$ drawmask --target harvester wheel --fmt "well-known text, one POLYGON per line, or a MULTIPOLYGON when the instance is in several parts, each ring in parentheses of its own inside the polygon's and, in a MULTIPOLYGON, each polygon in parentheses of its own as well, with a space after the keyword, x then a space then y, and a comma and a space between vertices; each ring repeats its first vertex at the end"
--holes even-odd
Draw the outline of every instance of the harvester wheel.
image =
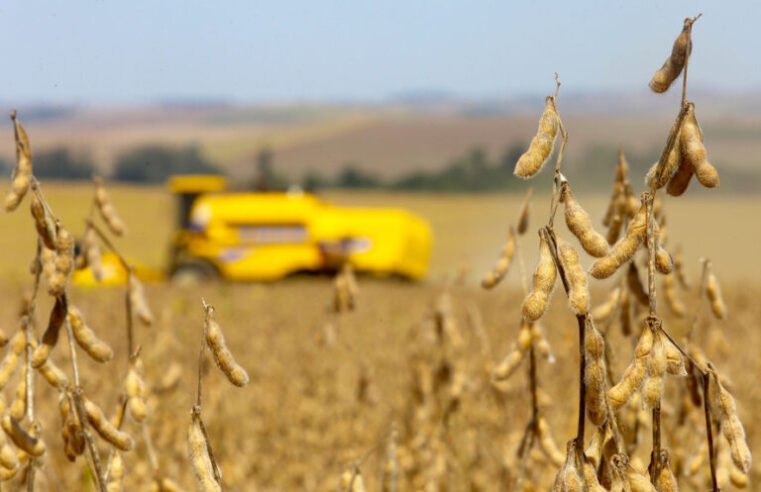
POLYGON ((171 282, 177 285, 194 285, 215 280, 219 277, 219 273, 213 265, 205 262, 186 262, 177 266, 171 275, 171 282))

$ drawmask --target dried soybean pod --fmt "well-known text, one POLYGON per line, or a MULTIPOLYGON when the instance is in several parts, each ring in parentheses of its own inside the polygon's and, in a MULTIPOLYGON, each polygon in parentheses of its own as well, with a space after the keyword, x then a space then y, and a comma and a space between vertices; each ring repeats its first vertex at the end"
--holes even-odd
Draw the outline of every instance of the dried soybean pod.
POLYGON ((623 147, 619 147, 618 159, 615 171, 615 178, 616 182, 624 183, 628 180, 629 172, 629 165, 624 152, 623 147))
POLYGON ((122 481, 124 477, 124 464, 120 452, 115 452, 108 468, 108 481, 106 485, 106 492, 122 492, 122 481))
POLYGON ((48 281, 48 291, 50 295, 57 297, 61 295, 64 291, 74 264, 73 251, 74 241, 72 236, 66 229, 59 225, 57 231, 55 242, 55 253, 54 270, 48 281))
POLYGON ((531 321, 536 321, 543 315, 549 303, 550 297, 554 288, 557 277, 557 270, 546 234, 540 232, 540 247, 538 263, 533 278, 533 286, 532 290, 523 301, 522 312, 524 319, 531 321))
POLYGON ((50 385, 57 389, 62 390, 68 386, 69 382, 65 373, 49 359, 45 363, 40 366, 37 370, 50 385))
POLYGON ((609 245, 606 239, 592 227, 592 223, 589 215, 581 206, 572 194, 569 183, 566 180, 561 186, 561 201, 565 206, 565 222, 571 232, 575 235, 586 252, 592 256, 597 257, 602 257, 609 253, 609 245))
POLYGON ((642 384, 642 398, 647 406, 653 408, 660 403, 663 398, 663 376, 648 376, 642 384))
POLYGON ((114 235, 122 236, 126 230, 123 222, 117 213, 104 186, 100 177, 94 178, 95 186, 95 202, 102 218, 114 235))
POLYGON ((19 466, 19 461, 17 455, 12 446, 9 445, 4 432, 0 432, 0 467, 1 467, 7 470, 17 470, 19 466))
POLYGON ((128 406, 131 416, 138 422, 144 421, 147 416, 147 406, 144 398, 145 390, 145 385, 138 371, 138 362, 136 361, 130 365, 125 383, 125 391, 128 398, 128 406))
POLYGON ((662 93, 666 91, 683 70, 685 63, 691 52, 692 46, 691 35, 692 25, 696 19, 686 18, 683 25, 683 29, 673 44, 671 55, 667 59, 662 66, 654 75, 648 86, 656 93, 662 93))
POLYGON ((218 323, 214 317, 214 308, 209 305, 205 305, 206 316, 205 317, 205 334, 206 342, 212 354, 217 367, 222 371, 230 382, 235 385, 241 387, 249 383, 249 377, 246 371, 235 360, 232 354, 227 347, 222 330, 218 323))
POLYGON ((88 421, 102 438, 121 451, 129 451, 134 447, 134 442, 130 435, 120 430, 106 417, 101 409, 94 403, 88 399, 83 399, 83 405, 88 421))
POLYGON ((606 370, 604 356, 604 348, 605 344, 601 335, 591 324, 587 324, 584 338, 586 358, 585 372, 586 392, 586 404, 587 414, 593 424, 597 426, 602 425, 607 416, 606 393, 606 370))
POLYGON ((727 309, 722 297, 720 287, 717 279, 713 271, 709 271, 706 278, 706 293, 710 302, 712 312, 717 319, 725 319, 727 314, 727 309))
POLYGON ((630 467, 627 473, 627 477, 631 491, 632 492, 658 492, 657 490, 650 481, 648 477, 640 471, 630 467))
POLYGON ((717 169, 708 162, 706 150, 703 141, 703 135, 695 116, 693 103, 689 103, 682 127, 680 138, 683 158, 690 163, 693 167, 695 175, 698 180, 704 187, 714 188, 720 185, 720 177, 717 169))
POLYGON ((666 190, 669 195, 677 197, 682 195, 687 189, 694 174, 694 168, 691 163, 684 159, 684 157, 680 155, 680 163, 676 172, 669 181, 666 190))
POLYGON ((17 369, 19 360, 19 354, 12 350, 6 352, 6 354, 0 363, 0 390, 2 390, 7 384, 10 378, 17 369))
POLYGON ((509 378, 514 372, 523 360, 525 357, 525 352, 521 350, 516 346, 513 346, 508 354, 493 370, 491 376, 492 380, 497 381, 503 381, 509 378))
POLYGON ((608 390, 608 398, 611 404, 614 408, 618 408, 626 403, 636 391, 640 389, 648 373, 648 368, 646 362, 650 356, 654 345, 654 336, 650 327, 645 327, 635 348, 635 358, 626 369, 619 382, 614 386, 608 390))
POLYGON ((743 473, 740 469, 733 465, 731 468, 729 477, 730 481, 734 486, 738 488, 743 489, 747 487, 749 482, 747 474, 743 473))
POLYGON ((183 489, 174 481, 167 477, 160 477, 154 479, 154 483, 152 484, 152 488, 150 492, 182 492, 183 489))
POLYGON ((663 169, 659 172, 659 166, 660 162, 656 161, 650 168, 646 174, 645 179, 646 186, 651 189, 659 189, 667 185, 672 178, 677 172, 682 161, 682 151, 680 142, 681 126, 675 138, 674 143, 669 152, 666 158, 663 169))
POLYGON ((71 410, 71 400, 68 395, 62 394, 59 400, 59 408, 62 424, 62 435, 64 442, 65 453, 69 461, 74 462, 78 456, 83 454, 86 446, 84 433, 81 424, 71 410))
POLYGON ((686 376, 687 374, 684 358, 680 351, 665 335, 661 333, 661 338, 662 336, 667 362, 667 370, 669 374, 676 376, 686 376))
POLYGON ((613 408, 617 408, 626 404, 635 392, 640 389, 646 376, 647 371, 644 362, 638 359, 634 359, 626 369, 619 382, 607 391, 608 400, 613 408))
POLYGON ((616 308, 619 304, 621 293, 621 288, 616 286, 610 293, 605 302, 592 309, 591 315, 593 320, 597 323, 603 322, 610 318, 616 308))
POLYGON ((84 256, 86 266, 89 266, 96 281, 100 282, 103 276, 102 261, 102 257, 97 235, 93 227, 88 227, 85 232, 84 237, 84 256))
POLYGON ((613 190, 605 213, 602 220, 602 225, 606 227, 610 227, 613 217, 620 208, 621 199, 625 194, 625 186, 622 182, 615 181, 613 185, 613 190))
POLYGON ((42 456, 45 452, 46 448, 42 440, 27 433, 11 415, 5 414, 0 421, 4 432, 11 440, 15 446, 31 456, 38 457, 42 456))
POLYGON ((584 483, 576 465, 576 447, 575 440, 572 440, 567 443, 567 452, 565 461, 556 476, 553 487, 553 491, 557 490, 563 492, 582 492, 584 489, 584 483))
POLYGON ((683 302, 678 297, 676 290, 676 285, 675 275, 672 273, 663 277, 662 284, 664 296, 666 300, 670 310, 676 317, 681 318, 685 316, 686 312, 686 308, 683 302))
POLYGON ((11 118, 14 124, 14 133, 16 149, 17 163, 12 175, 11 189, 6 196, 4 205, 7 212, 10 212, 16 209, 27 192, 32 179, 32 155, 28 137, 23 127, 17 119, 15 110, 11 114, 11 118))
POLYGON ((39 236, 46 248, 53 250, 56 248, 55 243, 55 225, 36 194, 32 194, 30 205, 30 210, 35 222, 35 226, 39 236))
POLYGON ((590 270, 590 274, 597 279, 602 279, 607 278, 617 271, 620 266, 629 261, 643 242, 646 232, 646 223, 647 215, 644 204, 643 204, 633 219, 629 222, 625 236, 613 246, 607 256, 602 257, 595 261, 590 270))
POLYGON ((27 410, 27 364, 21 364, 21 373, 16 385, 15 397, 10 408, 10 415, 14 418, 19 421, 23 420, 26 414, 27 410))
POLYGON ((188 431, 188 451, 192 467, 198 486, 199 491, 204 492, 221 492, 220 484, 214 479, 213 465, 210 457, 206 440, 201 425, 200 418, 194 414, 188 431))
POLYGON ((665 275, 671 273, 673 270, 673 260, 671 256, 663 246, 665 242, 665 226, 658 226, 657 220, 654 224, 654 230, 656 247, 655 264, 656 269, 661 273, 665 275))
POLYGON ((340 479, 340 492, 364 492, 366 491, 361 473, 358 467, 355 466, 351 469, 344 471, 340 479))
POLYGON ((550 432, 548 423, 544 417, 540 415, 538 418, 536 429, 539 439, 540 448, 547 458, 556 466, 562 466, 565 460, 565 458, 555 442, 550 432))
POLYGON ((133 272, 130 272, 128 276, 129 298, 133 311, 144 325, 149 326, 153 323, 153 316, 146 298, 143 285, 133 272))
POLYGON ((521 326, 519 330, 517 344, 518 348, 524 353, 528 351, 531 345, 533 337, 531 330, 532 323, 529 323, 524 320, 522 320, 521 326))
POLYGON ((47 328, 42 337, 41 344, 37 346, 33 352, 31 362, 32 367, 36 369, 40 368, 47 360, 50 353, 57 343, 61 328, 66 318, 66 308, 62 298, 58 297, 51 311, 47 328))
POLYGON ((643 385, 642 390, 643 399, 648 406, 654 407, 662 400, 663 392, 663 377, 667 368, 668 362, 666 356, 665 349, 660 331, 655 337, 655 341, 647 361, 648 376, 643 385))
POLYGON ((729 393, 715 374, 713 374, 714 389, 719 419, 721 423, 721 430, 730 446, 730 454, 733 462, 743 473, 747 474, 750 470, 752 460, 751 453, 747 445, 745 432, 742 424, 739 418, 734 397, 729 393))
POLYGON ((548 96, 545 101, 546 106, 540 120, 537 133, 533 138, 527 151, 517 161, 514 173, 518 177, 526 179, 530 178, 537 174, 549 159, 552 153, 556 137, 560 127, 559 118, 555 106, 555 102, 553 96, 548 96))
POLYGON ((622 334, 628 337, 632 332, 632 312, 631 297, 628 290, 624 288, 621 293, 620 310, 620 318, 622 334))
POLYGON ((481 284, 483 288, 490 289, 497 285, 505 276, 509 268, 515 251, 516 243, 516 237, 514 229, 511 227, 509 231, 508 238, 501 252, 498 260, 494 266, 483 278, 481 284))
POLYGON ((586 274, 581 266, 578 254, 571 245, 560 238, 557 238, 558 254, 559 259, 564 269, 569 285, 568 301, 571 308, 575 313, 581 315, 587 313, 590 307, 590 298, 586 274))
POLYGON ((529 188, 527 192, 523 202, 518 216, 518 220, 517 231, 519 235, 523 235, 528 230, 530 217, 530 200, 533 194, 533 188, 529 188))
POLYGON ((583 464, 583 474, 584 490, 587 492, 608 492, 599 482, 597 476, 597 472, 594 464, 587 460, 585 460, 583 464))
POLYGON ((608 231, 606 236, 606 240, 609 245, 613 245, 619 239, 622 227, 623 227, 623 217, 621 213, 616 213, 612 215, 609 225, 608 231))
POLYGON ((554 365, 555 359, 548 341, 544 335, 541 326, 537 323, 531 323, 531 333, 534 346, 538 354, 550 363, 554 365))
POLYGON ((68 314, 74 337, 78 345, 95 360, 102 363, 110 361, 113 357, 113 351, 107 343, 98 338, 92 329, 88 327, 84 319, 78 309, 73 306, 69 306, 68 314))
POLYGON ((629 288, 629 292, 632 293, 639 303, 643 306, 649 306, 649 297, 640 280, 640 279, 635 262, 630 262, 627 272, 627 285, 629 288))
POLYGON ((674 272, 681 286, 685 289, 689 288, 690 285, 687 279, 684 268, 684 260, 683 253, 680 246, 678 247, 675 252, 673 259, 674 259, 674 272))

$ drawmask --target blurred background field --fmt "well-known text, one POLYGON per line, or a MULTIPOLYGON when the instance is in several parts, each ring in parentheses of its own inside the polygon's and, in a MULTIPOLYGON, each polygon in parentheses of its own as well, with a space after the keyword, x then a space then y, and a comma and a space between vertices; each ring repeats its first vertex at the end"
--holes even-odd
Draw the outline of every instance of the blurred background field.
MULTIPOLYGON (((761 73, 756 42, 761 3, 746 0, 730 5, 682 0, 647 4, 445 2, 435 5, 395 0, 380 3, 248 2, 70 2, 40 7, 12 0, 0 7, 6 25, 0 34, 11 73, 0 87, 0 116, 15 108, 29 135, 41 189, 61 222, 79 238, 94 194, 91 176, 100 175, 129 232, 113 242, 130 260, 166 272, 178 205, 164 182, 184 172, 226 175, 234 190, 307 190, 336 205, 403 208, 429 220, 434 237, 428 276, 418 283, 360 276, 356 311, 335 316, 333 278, 301 275, 269 283, 210 282, 185 287, 165 281, 145 282, 155 326, 135 328, 149 389, 147 425, 125 424, 138 446, 124 455, 127 474, 123 490, 148 490, 158 475, 174 478, 184 491, 196 489, 187 454, 186 434, 196 390, 196 370, 203 326, 202 296, 213 305, 233 353, 252 378, 249 387, 233 389, 207 359, 204 365, 204 418, 229 491, 336 491, 340 474, 358 462, 369 491, 379 491, 386 442, 393 427, 398 431, 400 492, 420 489, 421 478, 432 473, 440 491, 508 491, 519 467, 514 454, 530 412, 525 365, 500 389, 491 384, 489 371, 507 354, 519 331, 524 280, 529 280, 537 260, 537 234, 549 215, 551 163, 532 183, 513 177, 514 164, 531 140, 556 71, 563 82, 557 106, 570 135, 562 170, 598 229, 609 198, 619 148, 627 154, 635 194, 644 190, 643 175, 660 154, 680 101, 678 87, 663 95, 649 93, 646 82, 667 53, 685 15, 705 14, 695 28, 688 98, 695 101, 711 163, 721 172, 721 187, 707 191, 694 182, 683 198, 664 197, 669 249, 682 248, 691 288, 677 291, 688 306, 686 318, 673 316, 660 296, 658 308, 669 331, 680 341, 694 321, 696 338, 735 395, 755 458, 747 490, 761 490, 760 374, 761 318, 761 73), (534 187, 530 225, 504 283, 491 292, 478 285, 495 260, 529 186, 534 187), (463 379, 455 413, 446 425, 418 418, 427 377, 446 381, 440 399, 449 398, 455 368, 463 379), (702 257, 710 259, 729 307, 726 321, 710 319, 695 291, 702 257), (436 345, 432 334, 443 292, 451 296, 453 321, 464 342, 458 350, 436 345)), ((561 450, 575 433, 578 358, 576 322, 559 287, 541 322, 557 361, 539 360, 540 407, 561 450)), ((82 357, 82 389, 111 416, 117 406, 127 365, 123 287, 71 287, 70 300, 117 355, 105 366, 82 357)), ((37 241, 26 201, 17 212, 0 216, 0 327, 9 335, 19 326, 19 304, 33 281, 28 269, 37 241)), ((94 491, 85 459, 70 463, 64 455, 56 392, 37 377, 37 419, 48 450, 37 474, 37 490, 94 491)), ((701 410, 686 402, 684 384, 667 379, 664 434, 683 491, 707 491, 707 466, 690 476, 685 469, 703 442, 701 410)), ((623 336, 617 318, 601 327, 609 338, 612 375, 620 376, 631 357, 634 340, 623 336)), ((525 492, 548 490, 558 467, 538 452, 530 456, 525 492)), ((12 123, 3 116, 0 127, 0 193, 7 191, 15 157, 12 123)), ((652 443, 646 411, 631 457, 646 465, 652 443)), ((592 281, 592 305, 602 303, 617 281, 592 281)), ((41 334, 53 301, 43 294, 34 323, 41 334)), ((69 356, 59 343, 52 360, 69 371, 69 356)), ((571 238, 562 220, 556 220, 558 235, 571 238)), ((10 403, 17 378, 3 392, 10 403)), ((721 490, 734 490, 724 475, 721 490)), ((720 466, 728 470, 724 446, 720 466)))
MULTIPOLYGON (((435 238, 428 282, 434 284, 456 273, 463 265, 470 270, 473 284, 493 262, 510 224, 514 224, 523 196, 521 192, 476 194, 325 190, 318 195, 330 203, 338 205, 404 208, 416 213, 430 221, 435 238)), ((761 262, 757 257, 757 242, 761 237, 761 223, 756 219, 761 206, 761 198, 751 194, 710 194, 696 189, 681 199, 666 198, 665 205, 668 216, 670 241, 683 247, 688 270, 697 270, 699 257, 709 257, 727 280, 755 283, 761 276, 761 262)), ((150 267, 162 269, 166 265, 170 239, 175 226, 175 201, 165 187, 111 184, 109 188, 116 206, 129 226, 129 234, 116 242, 127 256, 150 267)), ((33 251, 35 232, 26 212, 3 215, 4 224, 14 233, 0 236, 0 247, 5 253, 0 260, 0 271, 13 278, 22 278, 28 266, 20 260, 33 251)), ((75 233, 81 234, 93 190, 92 185, 86 182, 65 183, 52 181, 41 184, 56 212, 75 233)), ((609 197, 598 192, 588 192, 583 197, 583 205, 591 211, 594 220, 599 221, 609 197)), ((534 220, 539 221, 549 214, 549 194, 537 194, 532 201, 534 220)), ((533 263, 537 247, 529 242, 525 248, 527 263, 533 263)), ((601 171, 612 180, 612 167, 601 171)), ((569 172, 569 179, 577 179, 569 172)))

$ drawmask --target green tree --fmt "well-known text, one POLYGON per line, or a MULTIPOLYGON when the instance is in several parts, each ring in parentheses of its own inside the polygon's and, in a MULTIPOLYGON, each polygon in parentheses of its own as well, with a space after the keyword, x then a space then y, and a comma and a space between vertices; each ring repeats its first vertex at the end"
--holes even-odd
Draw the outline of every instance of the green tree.
POLYGON ((86 157, 76 157, 66 148, 60 147, 48 151, 37 153, 34 157, 34 174, 40 178, 83 180, 89 179, 94 173, 94 166, 91 160, 86 157))
POLYGON ((165 181, 172 174, 189 173, 200 173, 221 174, 220 170, 214 165, 202 157, 198 147, 193 145, 179 148, 173 148, 156 145, 150 145, 137 148, 127 152, 118 157, 113 175, 114 179, 123 181, 152 183, 165 181))
POLYGON ((336 180, 336 186, 342 188, 376 188, 381 186, 380 180, 374 175, 362 170, 354 163, 347 163, 340 172, 336 180))

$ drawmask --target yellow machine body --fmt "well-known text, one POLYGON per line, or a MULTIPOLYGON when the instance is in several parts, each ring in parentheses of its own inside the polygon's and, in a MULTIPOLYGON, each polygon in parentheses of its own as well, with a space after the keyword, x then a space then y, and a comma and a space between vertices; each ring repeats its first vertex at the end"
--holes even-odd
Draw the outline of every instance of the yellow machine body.
POLYGON ((200 260, 209 263, 224 279, 260 281, 275 280, 294 273, 334 270, 344 262, 349 262, 358 271, 383 276, 397 276, 417 280, 423 278, 427 271, 431 245, 431 229, 425 221, 403 210, 351 208, 333 206, 310 194, 274 192, 270 193, 223 193, 202 195, 195 202, 190 212, 188 227, 177 234, 177 270, 186 259, 191 264, 200 260))
MULTIPOLYGON (((181 175, 172 177, 168 182, 169 189, 177 198, 177 228, 172 239, 168 275, 176 279, 187 276, 239 281, 273 281, 293 274, 333 272, 348 261, 356 271, 386 277, 397 277, 415 280, 423 279, 427 273, 432 240, 430 225, 424 219, 400 209, 334 207, 308 192, 226 192, 227 182, 224 177, 207 175, 181 175)), ((103 257, 103 279, 97 283, 89 268, 76 271, 72 279, 78 286, 124 284, 128 275, 115 255, 105 253, 103 257)), ((137 276, 148 281, 164 278, 162 273, 130 262, 137 276)))

